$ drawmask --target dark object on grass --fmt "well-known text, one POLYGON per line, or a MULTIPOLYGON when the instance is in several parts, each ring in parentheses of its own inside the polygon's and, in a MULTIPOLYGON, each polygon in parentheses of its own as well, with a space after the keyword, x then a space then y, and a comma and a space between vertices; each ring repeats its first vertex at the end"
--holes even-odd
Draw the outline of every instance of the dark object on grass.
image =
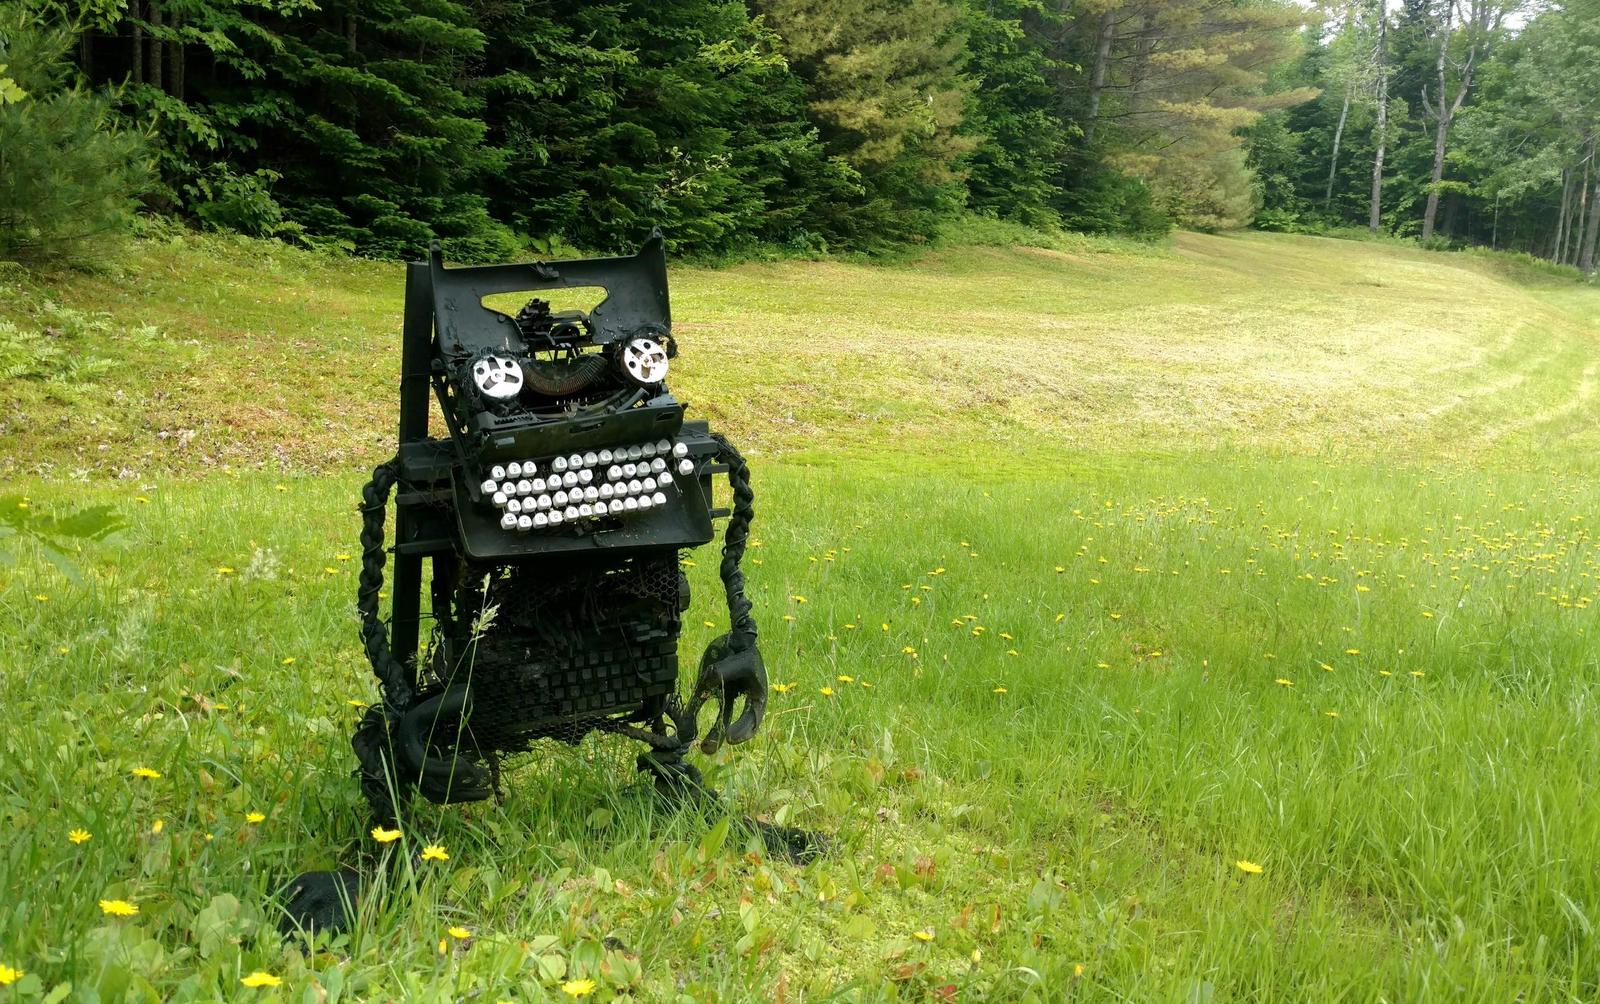
MULTIPOLYGON (((361 788, 380 826, 393 826, 413 790, 437 804, 482 800, 497 792, 500 760, 545 739, 574 744, 595 730, 645 742, 638 764, 664 792, 701 802, 712 797, 684 756, 698 742, 704 752, 751 739, 765 714, 767 681, 741 568, 754 511, 748 469, 737 449, 702 422, 690 421, 665 382, 677 348, 671 332, 663 239, 655 232, 637 255, 619 258, 445 269, 436 243, 429 262, 408 265, 401 370, 398 456, 377 468, 363 495, 362 563, 358 602, 364 647, 381 686, 382 703, 369 709, 353 737, 361 788), (731 627, 708 646, 687 699, 678 693, 678 637, 690 593, 678 556, 714 539, 713 519, 728 517, 720 567, 731 627), (606 297, 590 311, 553 311, 548 301, 534 297, 513 317, 483 305, 491 294, 602 286, 606 297), (392 610, 387 629, 378 610, 386 563, 384 524, 391 492, 396 503, 392 610), (424 560, 430 564, 431 637, 419 652, 424 560), (730 482, 732 510, 713 508, 713 481, 722 475, 730 482), (442 413, 446 436, 429 435, 430 390, 442 413), (698 716, 706 703, 715 703, 716 716, 701 740, 698 716)), ((313 872, 290 886, 301 891, 286 904, 290 922, 308 918, 329 929, 328 902, 356 896, 347 880, 313 872)), ((804 832, 754 824, 777 854, 801 859, 809 845, 804 832)))

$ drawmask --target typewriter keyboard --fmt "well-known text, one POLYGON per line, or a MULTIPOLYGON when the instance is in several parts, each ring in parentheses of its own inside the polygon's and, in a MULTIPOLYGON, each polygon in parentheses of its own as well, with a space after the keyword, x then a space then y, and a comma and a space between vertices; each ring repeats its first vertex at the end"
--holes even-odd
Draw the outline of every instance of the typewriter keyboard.
POLYGON ((684 443, 665 440, 522 462, 497 463, 484 471, 480 487, 483 497, 501 511, 500 524, 503 530, 525 532, 627 515, 671 504, 678 489, 674 478, 692 476, 696 466, 684 443))

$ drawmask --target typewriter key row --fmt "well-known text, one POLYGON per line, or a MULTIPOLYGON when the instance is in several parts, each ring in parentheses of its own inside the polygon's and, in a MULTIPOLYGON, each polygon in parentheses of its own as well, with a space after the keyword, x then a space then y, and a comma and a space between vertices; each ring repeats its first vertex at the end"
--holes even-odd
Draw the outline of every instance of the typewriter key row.
POLYGON ((541 464, 531 461, 497 464, 487 470, 480 490, 503 513, 499 522, 503 529, 525 531, 644 510, 668 504, 668 491, 674 488, 674 470, 681 476, 693 473, 695 466, 685 444, 662 439, 658 442, 556 457, 541 464))

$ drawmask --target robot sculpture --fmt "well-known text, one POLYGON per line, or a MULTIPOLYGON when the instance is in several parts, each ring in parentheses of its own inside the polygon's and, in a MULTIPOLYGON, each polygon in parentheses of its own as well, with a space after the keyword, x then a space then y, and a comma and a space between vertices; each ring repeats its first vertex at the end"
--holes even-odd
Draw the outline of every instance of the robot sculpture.
MULTIPOLYGON (((666 382, 677 347, 671 329, 663 239, 656 231, 633 257, 445 269, 436 243, 427 262, 407 266, 397 456, 376 469, 362 496, 362 564, 358 600, 362 640, 382 691, 382 703, 369 708, 352 738, 361 788, 380 824, 392 826, 413 790, 437 804, 483 800, 498 790, 500 762, 541 739, 575 743, 596 730, 645 743, 637 765, 668 793, 703 793, 698 772, 684 757, 697 742, 705 753, 750 739, 763 719, 768 684, 740 568, 754 511, 748 469, 738 451, 704 422, 690 421, 666 382), (713 519, 728 517, 720 568, 731 628, 708 646, 688 694, 678 693, 678 639, 690 592, 678 556, 714 539, 713 519), (553 311, 538 291, 603 286, 606 298, 590 311, 553 311), (385 522, 391 492, 395 497, 391 618, 386 628, 378 610, 386 563, 385 522), (514 317, 484 306, 486 296, 523 291, 533 296, 514 317), (429 562, 432 636, 421 648, 423 561, 429 562), (720 475, 729 480, 732 512, 713 507, 713 482, 720 475), (438 402, 446 435, 429 434, 430 396, 438 402), (716 704, 715 719, 701 738, 699 715, 707 702, 716 704)), ((349 871, 303 875, 286 892, 290 920, 338 927, 337 899, 354 899, 360 878, 349 871)), ((794 858, 814 849, 799 831, 758 826, 767 843, 794 858)))

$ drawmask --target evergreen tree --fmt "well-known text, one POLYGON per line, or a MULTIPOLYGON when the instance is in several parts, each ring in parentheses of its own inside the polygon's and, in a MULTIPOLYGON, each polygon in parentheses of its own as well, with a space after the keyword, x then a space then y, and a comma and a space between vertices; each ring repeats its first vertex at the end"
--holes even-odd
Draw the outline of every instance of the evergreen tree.
POLYGON ((936 232, 938 221, 963 204, 961 160, 976 144, 958 130, 972 84, 961 72, 965 59, 960 10, 944 0, 759 0, 756 6, 781 37, 785 54, 805 85, 806 111, 820 131, 827 154, 852 175, 857 192, 845 202, 824 201, 817 219, 830 243, 867 249, 927 239, 936 232))
POLYGON ((75 43, 73 33, 64 27, 41 24, 36 11, 14 3, 0 4, 0 258, 27 262, 96 260, 129 229, 135 198, 145 183, 147 168, 143 138, 115 124, 110 101, 77 85, 75 69, 65 57, 75 43))

